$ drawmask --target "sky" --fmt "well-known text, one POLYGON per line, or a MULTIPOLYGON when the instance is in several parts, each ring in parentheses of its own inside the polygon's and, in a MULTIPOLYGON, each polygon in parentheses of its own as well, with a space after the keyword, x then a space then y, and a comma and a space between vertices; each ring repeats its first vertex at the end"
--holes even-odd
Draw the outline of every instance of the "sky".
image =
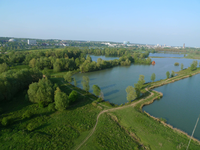
POLYGON ((0 37, 32 38, 47 39, 77 40, 94 41, 110 41, 117 42, 130 41, 131 43, 168 45, 175 46, 182 46, 184 42, 186 46, 196 47, 200 47, 200 0, 136 0, 101 0, 99 1, 93 0, 16 0, 0 0, 0 37))

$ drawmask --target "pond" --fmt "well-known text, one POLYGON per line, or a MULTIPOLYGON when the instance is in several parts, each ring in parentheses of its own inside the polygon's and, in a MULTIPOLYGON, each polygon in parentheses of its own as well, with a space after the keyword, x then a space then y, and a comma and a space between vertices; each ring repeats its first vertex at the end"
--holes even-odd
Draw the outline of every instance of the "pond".
MULTIPOLYGON (((200 74, 197 74, 197 75, 181 80, 156 88, 155 89, 155 90, 163 93, 163 98, 160 99, 155 101, 150 105, 146 106, 142 109, 154 116, 159 118, 161 117, 166 119, 168 123, 175 127, 180 129, 191 135, 197 119, 200 113, 200 93, 199 91, 200 85, 198 81, 200 81, 200 74)), ((199 139, 200 141, 200 122, 199 122, 196 129, 194 136, 194 137, 199 139)))
MULTIPOLYGON (((81 88, 82 88, 81 81, 83 76, 89 76, 90 80, 90 92, 92 92, 92 86, 95 84, 99 86, 104 94, 104 96, 105 100, 116 104, 120 104, 128 102, 126 98, 126 93, 125 89, 129 86, 134 86, 134 83, 137 83, 140 74, 145 76, 145 80, 147 82, 152 81, 150 80, 152 73, 156 73, 156 80, 165 79, 166 77, 166 73, 167 71, 171 72, 172 70, 176 72, 180 70, 180 66, 174 66, 175 61, 176 62, 183 63, 185 68, 189 67, 193 60, 192 59, 166 58, 151 58, 157 63, 153 66, 154 65, 141 65, 133 64, 130 66, 119 66, 112 68, 99 71, 92 72, 86 73, 79 73, 74 75, 77 81, 77 86, 81 88)), ((92 59, 95 58, 91 54, 92 59)), ((98 57, 96 56, 95 56, 96 59, 98 57)))
POLYGON ((119 59, 119 57, 107 57, 103 55, 98 55, 100 56, 96 55, 90 55, 92 59, 92 61, 98 62, 97 61, 97 59, 100 58, 103 60, 110 60, 119 59))

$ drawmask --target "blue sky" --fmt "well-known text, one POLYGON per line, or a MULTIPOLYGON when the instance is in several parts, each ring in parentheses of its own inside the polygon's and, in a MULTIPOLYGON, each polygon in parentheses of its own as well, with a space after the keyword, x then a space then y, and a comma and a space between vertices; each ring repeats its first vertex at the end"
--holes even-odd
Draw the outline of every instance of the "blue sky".
POLYGON ((161 0, 125 0, 121 1, 117 0, 103 0, 99 1, 91 0, 36 0, 32 1, 24 0, 0 0, 0 36, 51 39, 79 40, 102 41, 113 41, 117 42, 130 41, 131 43, 152 44, 163 44, 175 46, 182 46, 184 42, 187 46, 200 47, 200 0, 169 0, 165 1, 161 0))

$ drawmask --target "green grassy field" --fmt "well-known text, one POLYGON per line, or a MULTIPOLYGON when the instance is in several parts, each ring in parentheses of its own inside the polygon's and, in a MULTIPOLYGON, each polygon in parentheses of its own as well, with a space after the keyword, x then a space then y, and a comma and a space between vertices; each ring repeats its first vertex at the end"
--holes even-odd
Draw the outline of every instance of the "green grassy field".
MULTIPOLYGON (((49 111, 48 107, 42 108, 38 107, 38 104, 33 104, 28 101, 25 97, 26 91, 25 91, 18 94, 13 100, 8 103, 0 105, 3 110, 3 114, 0 115, 0 122, 5 117, 9 119, 9 124, 6 126, 0 125, 0 144, 1 150, 14 149, 51 149, 70 149, 77 144, 77 139, 84 138, 88 135, 84 133, 86 133, 92 129, 96 121, 97 114, 102 110, 97 107, 93 106, 91 100, 80 95, 78 102, 72 105, 66 110, 61 112, 57 111, 49 111), (23 119, 22 116, 27 111, 32 114, 30 118, 23 119), (28 126, 32 126, 32 131, 28 131, 28 126)), ((52 79, 52 81, 57 82, 60 86, 62 91, 70 94, 70 89, 60 83, 60 79, 52 79)))
MULTIPOLYGON (((128 107, 125 109, 118 110, 110 113, 114 114, 113 115, 117 116, 119 124, 124 127, 130 132, 134 133, 141 143, 143 143, 147 150, 148 149, 156 150, 160 149, 167 150, 177 149, 181 149, 185 150, 189 141, 189 138, 182 134, 175 131, 159 122, 148 116, 144 113, 140 111, 140 107, 143 102, 137 105, 133 108, 134 107, 128 107)), ((200 149, 200 145, 196 142, 192 141, 189 149, 197 150, 200 149)), ((146 100, 146 102, 152 99, 152 98, 146 100)))
POLYGON ((109 115, 105 114, 103 114, 100 118, 97 128, 94 134, 90 138, 80 149, 81 150, 88 150, 88 149, 92 150, 96 149, 101 150, 134 150, 143 149, 132 137, 127 134, 125 130, 114 121, 113 120, 109 115))

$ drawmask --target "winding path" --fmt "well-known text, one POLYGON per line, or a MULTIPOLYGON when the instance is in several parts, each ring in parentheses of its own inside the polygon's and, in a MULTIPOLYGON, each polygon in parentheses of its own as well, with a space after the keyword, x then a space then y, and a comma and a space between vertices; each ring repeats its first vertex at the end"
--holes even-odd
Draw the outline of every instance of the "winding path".
POLYGON ((76 149, 77 150, 91 137, 96 129, 96 127, 98 123, 99 118, 101 115, 102 114, 106 112, 115 110, 124 109, 124 108, 132 106, 133 107, 140 102, 154 95, 155 94, 151 92, 146 88, 145 87, 146 91, 147 91, 152 94, 150 95, 144 99, 142 99, 136 102, 131 103, 133 104, 123 106, 121 107, 113 108, 101 111, 98 115, 97 118, 96 123, 94 127, 91 132, 85 139, 76 149))

